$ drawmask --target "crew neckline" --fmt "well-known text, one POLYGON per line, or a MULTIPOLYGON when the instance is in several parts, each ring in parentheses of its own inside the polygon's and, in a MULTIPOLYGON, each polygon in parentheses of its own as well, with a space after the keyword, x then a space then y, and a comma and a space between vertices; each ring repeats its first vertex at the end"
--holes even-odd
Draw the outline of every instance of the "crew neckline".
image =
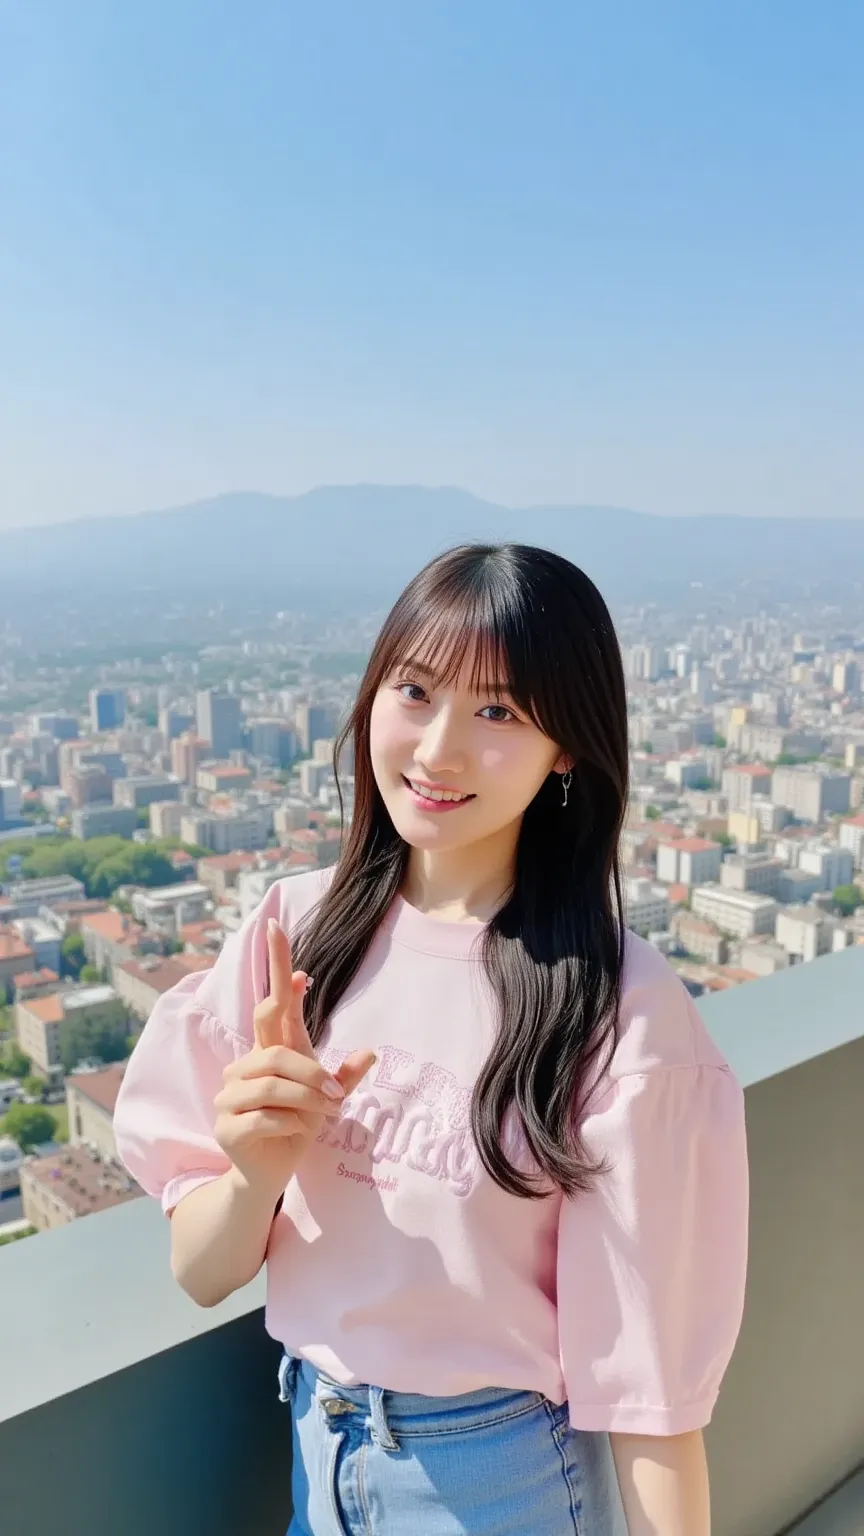
POLYGON ((403 946, 428 954, 469 960, 478 941, 486 931, 488 924, 450 921, 424 913, 410 904, 400 893, 395 899, 384 923, 392 939, 403 946))

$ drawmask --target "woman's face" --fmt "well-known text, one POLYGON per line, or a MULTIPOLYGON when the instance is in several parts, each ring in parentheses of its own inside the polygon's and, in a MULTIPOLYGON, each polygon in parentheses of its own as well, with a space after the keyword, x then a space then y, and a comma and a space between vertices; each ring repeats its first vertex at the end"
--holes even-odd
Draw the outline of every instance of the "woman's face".
POLYGON ((385 680, 374 699, 370 725, 370 752, 375 780, 398 835, 413 848, 440 851, 462 848, 515 827, 551 771, 563 772, 570 764, 559 748, 504 693, 471 691, 471 658, 467 655, 455 682, 439 685, 424 667, 411 663, 385 680))

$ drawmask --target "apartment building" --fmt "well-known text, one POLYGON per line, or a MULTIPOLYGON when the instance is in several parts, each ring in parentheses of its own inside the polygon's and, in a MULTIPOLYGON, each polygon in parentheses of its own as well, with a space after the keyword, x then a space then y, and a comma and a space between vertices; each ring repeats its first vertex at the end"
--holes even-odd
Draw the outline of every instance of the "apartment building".
POLYGON ((754 796, 770 794, 772 775, 771 770, 762 764, 742 764, 726 767, 723 772, 721 782, 722 791, 727 799, 729 813, 750 812, 754 796))
POLYGON ((70 876, 58 876, 22 881, 8 885, 3 907, 3 916, 6 921, 39 915, 42 908, 63 901, 80 901, 86 899, 85 887, 80 881, 70 876))
POLYGON ((117 966, 114 973, 118 995, 140 1022, 146 1021, 161 996, 172 989, 192 973, 211 969, 216 956, 210 954, 184 953, 168 957, 148 956, 136 961, 131 960, 117 966))
POLYGON ((123 1001, 112 986, 103 985, 20 999, 15 1004, 16 1035, 21 1049, 30 1059, 37 1073, 50 1079, 62 1074, 62 1059, 68 1033, 83 1020, 108 1029, 124 1038, 127 1026, 127 1013, 123 1001))
POLYGON ((188 732, 185 732, 171 742, 171 766, 173 775, 188 786, 195 786, 198 769, 201 763, 210 751, 208 743, 200 737, 188 732))
POLYGON ((40 917, 16 918, 12 925, 25 945, 32 951, 34 958, 34 969, 47 968, 59 973, 61 940, 59 932, 54 925, 40 917))
POLYGON ((151 775, 146 777, 129 777, 114 782, 113 789, 113 801, 115 806, 137 810, 145 808, 156 802, 163 802, 179 801, 181 786, 179 779, 163 775, 151 775))
POLYGON ((670 884, 697 885, 716 880, 720 873, 722 858, 721 845, 705 839, 693 837, 660 842, 657 849, 657 877, 670 884))
POLYGON ((95 1072, 73 1074, 66 1078, 66 1099, 69 1134, 69 1144, 74 1147, 83 1145, 95 1148, 103 1158, 117 1159, 117 1151, 113 1128, 113 1116, 117 1098, 127 1064, 120 1061, 95 1072))
POLYGON ((819 909, 805 905, 780 909, 777 916, 775 936, 778 944, 792 957, 803 962, 807 962, 831 951, 836 924, 819 909))
POLYGON ((137 813, 134 809, 109 805, 97 804, 74 810, 71 819, 72 836, 82 840, 89 840, 97 837, 114 836, 131 839, 137 827, 137 813))
POLYGON ((175 838, 179 840, 184 807, 179 802, 159 800, 150 804, 149 811, 149 821, 150 829, 154 837, 161 839, 175 838))
POLYGON ((132 957, 144 941, 144 929, 125 914, 111 908, 82 918, 80 925, 80 931, 88 961, 102 971, 106 971, 110 974, 114 966, 132 957))
POLYGON ((181 837, 184 842, 206 848, 215 853, 227 853, 238 850, 252 851, 267 848, 273 816, 266 807, 258 810, 241 811, 233 815, 211 815, 194 811, 186 811, 181 820, 181 837))
POLYGON ((669 927, 670 909, 668 894, 665 889, 646 878, 634 877, 624 881, 624 893, 625 919, 628 928, 644 937, 650 933, 666 931, 669 927))
POLYGON ((179 927, 188 922, 197 921, 205 915, 211 899, 210 891, 205 884, 188 881, 182 881, 169 886, 136 891, 131 898, 132 913, 135 919, 151 932, 174 937, 179 927))
POLYGON ((780 878, 784 867, 780 861, 765 854, 752 853, 729 856, 723 863, 720 870, 720 886, 730 890, 749 890, 776 897, 778 893, 780 878))
POLYGON ((740 965, 756 977, 772 975, 779 970, 788 968, 790 961, 789 954, 775 939, 765 936, 748 941, 740 947, 740 965))
POLYGON ((851 850, 841 845, 820 842, 811 844, 800 851, 798 869, 814 876, 818 880, 817 891, 834 891, 838 886, 851 883, 854 875, 854 857, 851 850))
POLYGON ((859 871, 864 870, 864 813, 842 822, 839 829, 839 846, 851 852, 855 869, 859 871))
POLYGON ((15 930, 0 924, 0 1005, 11 993, 15 978, 22 973, 30 972, 34 969, 35 959, 33 951, 15 930))
POLYGON ((674 914, 671 921, 672 930, 681 945, 688 953, 714 965, 725 964, 728 958, 728 940, 713 923, 682 908, 674 914))
POLYGON ((694 889, 692 895, 692 909, 695 915, 703 917, 714 923, 720 931, 733 937, 748 938, 760 933, 773 933, 778 903, 771 897, 752 891, 738 891, 726 889, 718 883, 708 883, 694 889))
POLYGON ((73 1220, 111 1208, 142 1195, 140 1188, 123 1169, 93 1154, 84 1146, 67 1147, 48 1156, 24 1161, 20 1171, 21 1198, 25 1219, 40 1232, 67 1224, 73 1220))
POLYGON ((202 764, 198 769, 196 779, 197 788, 207 794, 236 793, 247 789, 252 781, 253 775, 250 769, 233 763, 212 762, 202 764))
POLYGON ((850 774, 817 765, 797 765, 775 769, 772 779, 771 797, 774 802, 789 809, 798 820, 820 823, 833 813, 842 813, 850 810, 850 774))

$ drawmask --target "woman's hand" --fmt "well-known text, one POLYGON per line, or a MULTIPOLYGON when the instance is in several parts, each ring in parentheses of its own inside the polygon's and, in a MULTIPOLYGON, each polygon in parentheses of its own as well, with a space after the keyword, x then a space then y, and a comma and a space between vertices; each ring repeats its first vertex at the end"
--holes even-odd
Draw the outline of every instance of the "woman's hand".
POLYGON ((246 1185, 272 1193, 274 1202, 279 1198, 325 1119, 339 1115, 342 1100, 358 1085, 376 1059, 373 1051, 360 1049, 347 1058, 335 1075, 327 1072, 317 1060, 303 1019, 303 1000, 310 981, 304 972, 293 972, 290 942, 274 919, 268 925, 270 995, 257 1006, 253 1017, 255 1046, 244 1056, 227 1067, 223 1074, 223 1086, 213 1102, 217 1113, 214 1135, 246 1185))

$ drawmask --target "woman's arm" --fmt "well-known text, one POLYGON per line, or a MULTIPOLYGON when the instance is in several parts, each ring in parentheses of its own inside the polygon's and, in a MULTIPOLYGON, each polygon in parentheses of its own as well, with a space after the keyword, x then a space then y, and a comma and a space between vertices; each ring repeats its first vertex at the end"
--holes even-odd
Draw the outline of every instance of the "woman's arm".
POLYGON ((655 1436, 613 1433, 610 1437, 629 1536, 710 1536, 710 1506, 708 1472, 702 1430, 697 1430, 675 1436, 655 1436))
POLYGON ((254 1278, 264 1262, 278 1196, 272 1191, 251 1186, 235 1168, 219 1178, 190 1192, 180 1201, 171 1218, 171 1266, 173 1275, 182 1288, 200 1307, 213 1307, 254 1278))

